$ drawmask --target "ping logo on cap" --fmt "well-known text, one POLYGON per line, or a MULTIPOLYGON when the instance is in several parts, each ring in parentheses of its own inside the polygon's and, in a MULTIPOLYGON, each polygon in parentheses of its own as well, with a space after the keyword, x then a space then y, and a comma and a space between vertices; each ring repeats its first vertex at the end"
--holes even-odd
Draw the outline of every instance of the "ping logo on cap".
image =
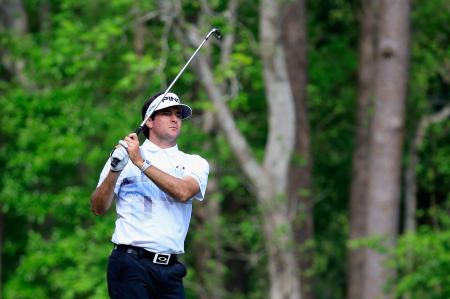
POLYGON ((165 98, 161 100, 162 103, 166 101, 174 101, 178 103, 180 103, 180 101, 178 97, 170 96, 172 95, 166 95, 168 96, 164 97, 165 98))

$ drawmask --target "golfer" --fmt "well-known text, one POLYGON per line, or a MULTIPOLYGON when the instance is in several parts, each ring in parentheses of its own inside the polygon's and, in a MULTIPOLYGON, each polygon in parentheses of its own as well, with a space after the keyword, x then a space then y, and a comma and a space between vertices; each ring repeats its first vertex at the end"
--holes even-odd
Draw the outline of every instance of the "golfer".
POLYGON ((143 130, 146 138, 141 147, 136 133, 128 134, 119 144, 111 154, 101 173, 97 187, 91 196, 91 207, 94 214, 101 215, 107 211, 115 199, 117 217, 112 240, 114 247, 109 258, 107 274, 108 291, 111 298, 129 298, 176 299, 185 298, 182 278, 186 275, 186 266, 179 261, 177 256, 184 253, 184 243, 190 222, 193 200, 203 200, 205 193, 209 171, 209 163, 200 156, 184 153, 178 149, 177 142, 183 120, 191 116, 192 110, 189 106, 182 104, 176 94, 169 93, 161 100, 163 93, 158 93, 143 104, 141 117, 145 120, 148 108, 152 101, 161 101, 156 110, 148 119, 143 130), (111 161, 114 157, 120 161, 116 166, 111 166, 111 161))

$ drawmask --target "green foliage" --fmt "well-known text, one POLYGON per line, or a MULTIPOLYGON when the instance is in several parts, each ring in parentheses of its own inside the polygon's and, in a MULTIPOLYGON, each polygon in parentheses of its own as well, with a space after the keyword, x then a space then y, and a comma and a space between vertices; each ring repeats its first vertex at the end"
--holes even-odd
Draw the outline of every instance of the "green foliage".
MULTIPOLYGON (((9 259, 4 265, 5 298, 106 298, 105 268, 110 246, 109 240, 113 225, 111 216, 96 223, 90 211, 89 198, 98 178, 98 174, 113 144, 131 128, 137 114, 127 113, 123 106, 124 99, 129 98, 122 85, 118 84, 127 73, 127 60, 118 58, 130 47, 127 38, 129 17, 122 11, 129 9, 130 1, 106 1, 83 5, 78 1, 53 1, 52 6, 51 31, 32 32, 21 38, 4 32, 1 39, 2 47, 7 48, 14 59, 26 61, 24 74, 32 84, 27 88, 23 88, 14 81, 2 83, 0 99, 1 129, 0 159, 2 163, 0 181, 0 203, 3 213, 7 213, 4 257, 9 259), (24 238, 17 241, 14 237, 24 238)), ((31 24, 35 3, 29 2, 31 24)), ((129 100, 127 109, 134 108, 133 102, 129 100)), ((151 66, 134 72, 149 71, 151 66)))
POLYGON ((436 124, 430 127, 427 133, 426 138, 420 150, 420 156, 422 163, 418 166, 417 173, 419 179, 420 189, 432 194, 440 194, 444 195, 449 193, 450 189, 450 139, 448 133, 450 129, 450 121, 447 120, 436 124))
POLYGON ((309 83, 307 88, 309 112, 311 128, 311 142, 313 157, 313 188, 312 192, 315 203, 314 208, 315 242, 315 254, 313 266, 311 270, 316 278, 314 288, 317 298, 334 299, 345 297, 345 258, 345 246, 348 227, 347 213, 350 181, 351 155, 354 133, 354 121, 356 90, 355 78, 357 66, 357 32, 358 24, 352 7, 345 1, 325 1, 315 2, 308 2, 308 38, 310 42, 308 58, 309 68, 309 83))
POLYGON ((108 255, 112 247, 107 238, 111 231, 112 218, 109 217, 87 230, 81 226, 74 229, 70 234, 66 231, 56 228, 49 237, 44 237, 39 233, 31 231, 28 237, 27 254, 22 260, 14 275, 5 287, 5 298, 34 298, 38 299, 53 298, 107 298, 107 290, 104 282, 105 278, 105 267, 108 255))
POLYGON ((450 297, 450 277, 449 273, 450 261, 450 232, 448 225, 445 230, 435 230, 425 227, 415 234, 410 233, 402 236, 399 240, 394 259, 391 262, 397 271, 399 276, 395 288, 397 296, 409 295, 413 299, 442 299, 450 297))

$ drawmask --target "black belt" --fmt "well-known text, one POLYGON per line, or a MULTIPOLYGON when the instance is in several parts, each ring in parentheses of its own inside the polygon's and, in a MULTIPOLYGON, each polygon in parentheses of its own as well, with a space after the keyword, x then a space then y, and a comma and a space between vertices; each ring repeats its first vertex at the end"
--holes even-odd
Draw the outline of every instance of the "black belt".
POLYGON ((177 256, 174 254, 160 253, 156 253, 148 251, 143 248, 129 245, 115 244, 114 249, 124 252, 136 255, 136 256, 145 258, 150 260, 154 263, 156 264, 168 266, 177 263, 177 256))

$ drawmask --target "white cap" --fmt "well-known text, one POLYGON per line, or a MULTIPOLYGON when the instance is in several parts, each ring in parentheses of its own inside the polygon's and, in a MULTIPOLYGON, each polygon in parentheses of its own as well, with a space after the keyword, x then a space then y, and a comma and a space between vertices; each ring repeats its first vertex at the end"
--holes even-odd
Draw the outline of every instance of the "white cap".
POLYGON ((167 108, 167 107, 178 106, 181 108, 181 113, 182 117, 180 118, 184 119, 189 118, 192 114, 192 109, 187 105, 181 103, 179 97, 174 93, 169 92, 166 95, 163 100, 162 97, 164 94, 159 95, 155 100, 154 99, 148 108, 145 117, 147 117, 149 112, 153 110, 155 105, 159 105, 156 108, 153 112, 161 110, 167 108))

